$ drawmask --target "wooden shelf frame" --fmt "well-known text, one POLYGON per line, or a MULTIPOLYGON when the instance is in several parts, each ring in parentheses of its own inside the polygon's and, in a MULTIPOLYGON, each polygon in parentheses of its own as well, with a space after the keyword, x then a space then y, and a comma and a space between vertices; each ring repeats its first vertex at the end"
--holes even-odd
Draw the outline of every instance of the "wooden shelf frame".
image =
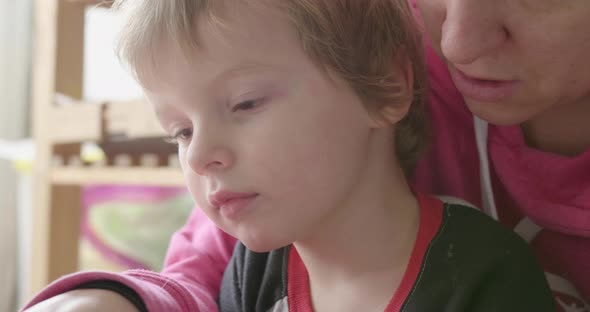
POLYGON ((180 169, 170 168, 144 168, 140 167, 132 168, 124 168, 110 167, 106 168, 96 167, 58 167, 51 170, 50 177, 52 185, 61 185, 65 186, 72 185, 118 184, 121 185, 141 185, 174 186, 184 186, 184 181, 180 169))
POLYGON ((79 101, 74 105, 62 106, 52 105, 48 110, 48 121, 52 131, 47 134, 53 144, 91 141, 99 142, 108 140, 112 137, 124 137, 130 139, 153 138, 166 136, 166 134, 158 122, 154 112, 153 112, 146 101, 140 99, 132 101, 114 101, 102 103, 86 103, 79 101))
POLYGON ((101 4, 106 1, 35 0, 32 89, 32 116, 33 136, 36 146, 36 153, 33 170, 33 239, 31 249, 32 256, 29 280, 27 284, 28 295, 33 295, 60 276, 78 271, 80 222, 82 197, 81 186, 92 184, 130 184, 176 186, 184 185, 182 175, 177 165, 170 165, 171 145, 158 145, 154 138, 162 136, 163 132, 145 101, 111 102, 96 104, 82 103, 84 22, 85 10, 89 5, 101 4), (81 164, 71 166, 54 164, 56 157, 64 158, 79 155, 82 143, 92 141, 103 146, 108 161, 104 165, 92 166, 81 164), (149 166, 143 166, 136 161, 129 167, 114 167, 111 159, 119 154, 129 153, 135 160, 144 150, 148 153, 154 153, 156 162, 149 166), (61 106, 56 104, 57 95, 66 95, 74 100, 71 106, 61 106), (121 143, 112 138, 128 140, 121 143))
POLYGON ((109 7, 112 5, 113 1, 111 0, 68 0, 70 3, 87 6, 94 6, 109 7))

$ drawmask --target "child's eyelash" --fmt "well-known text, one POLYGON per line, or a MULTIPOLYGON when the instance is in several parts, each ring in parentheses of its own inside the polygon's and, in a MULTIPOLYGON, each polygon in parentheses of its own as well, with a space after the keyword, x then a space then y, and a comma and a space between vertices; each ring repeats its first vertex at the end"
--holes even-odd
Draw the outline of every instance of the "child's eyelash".
MULTIPOLYGON (((189 139, 192 134, 192 130, 188 128, 180 130, 172 135, 163 139, 167 143, 178 145, 180 141, 185 141, 189 139)), ((259 99, 249 100, 243 101, 237 104, 231 108, 231 111, 234 112, 241 110, 247 111, 248 110, 252 110, 258 107, 264 100, 264 97, 259 99)))
POLYGON ((172 136, 167 137, 163 138, 164 142, 169 144, 178 145, 178 142, 176 138, 172 136))
POLYGON ((171 136, 167 138, 164 138, 165 142, 173 144, 178 144, 180 140, 181 141, 189 140, 192 135, 192 130, 187 128, 186 129, 182 129, 171 136))
POLYGON ((264 100, 262 99, 257 99, 253 100, 247 100, 239 103, 232 107, 231 111, 234 112, 238 111, 239 110, 250 110, 255 108, 259 106, 259 104, 264 100))

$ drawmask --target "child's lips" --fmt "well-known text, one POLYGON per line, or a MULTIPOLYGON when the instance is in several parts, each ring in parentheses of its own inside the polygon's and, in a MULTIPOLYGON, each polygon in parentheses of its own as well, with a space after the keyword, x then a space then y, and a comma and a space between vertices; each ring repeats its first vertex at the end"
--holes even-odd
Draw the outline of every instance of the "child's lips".
POLYGON ((229 219, 236 219, 248 210, 254 200, 258 197, 258 193, 245 193, 226 191, 218 191, 209 196, 209 200, 210 204, 219 210, 222 216, 229 219))

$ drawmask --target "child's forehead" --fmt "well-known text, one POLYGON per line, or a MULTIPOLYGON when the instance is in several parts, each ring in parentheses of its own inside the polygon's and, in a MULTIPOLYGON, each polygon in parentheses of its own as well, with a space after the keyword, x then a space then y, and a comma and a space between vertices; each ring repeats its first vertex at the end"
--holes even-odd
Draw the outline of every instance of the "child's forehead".
POLYGON ((199 44, 188 51, 183 51, 181 45, 175 43, 172 38, 162 38, 154 48, 152 59, 156 61, 152 69, 157 75, 158 80, 178 80, 179 84, 187 75, 195 78, 202 77, 206 80, 219 75, 246 74, 256 72, 300 67, 310 61, 302 48, 295 31, 284 15, 277 10, 264 7, 250 7, 243 11, 238 11, 232 8, 223 13, 221 24, 216 24, 204 21, 197 24, 195 41, 199 44))
POLYGON ((213 20, 200 20, 197 24, 196 41, 202 41, 205 49, 209 47, 223 49, 230 47, 238 48, 241 46, 246 46, 251 49, 255 43, 268 49, 273 43, 294 45, 298 43, 297 36, 295 29, 289 21, 288 16, 277 7, 266 5, 249 5, 243 4, 229 7, 221 11, 218 17, 213 20))

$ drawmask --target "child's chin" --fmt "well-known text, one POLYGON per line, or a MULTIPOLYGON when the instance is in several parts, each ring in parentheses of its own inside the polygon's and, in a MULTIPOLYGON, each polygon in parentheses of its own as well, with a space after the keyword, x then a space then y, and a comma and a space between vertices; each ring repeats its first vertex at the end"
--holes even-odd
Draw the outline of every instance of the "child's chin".
POLYGON ((254 252, 260 253, 269 252, 273 250, 279 249, 286 246, 291 244, 293 242, 280 242, 275 240, 261 239, 255 239, 251 237, 247 237, 249 238, 242 240, 241 238, 240 240, 248 249, 254 252))

